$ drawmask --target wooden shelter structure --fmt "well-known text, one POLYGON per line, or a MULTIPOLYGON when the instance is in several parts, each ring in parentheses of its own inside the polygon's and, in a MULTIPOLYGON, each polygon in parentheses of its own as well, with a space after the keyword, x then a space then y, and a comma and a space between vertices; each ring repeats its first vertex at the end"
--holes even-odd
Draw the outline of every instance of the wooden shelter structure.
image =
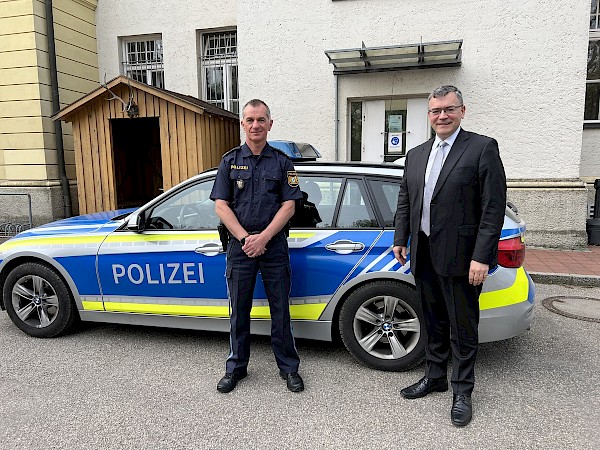
POLYGON ((202 171, 218 165, 222 155, 240 143, 240 123, 237 115, 193 97, 150 86, 122 76, 118 76, 62 110, 52 118, 72 123, 80 214, 140 205, 153 198, 161 192, 202 171))

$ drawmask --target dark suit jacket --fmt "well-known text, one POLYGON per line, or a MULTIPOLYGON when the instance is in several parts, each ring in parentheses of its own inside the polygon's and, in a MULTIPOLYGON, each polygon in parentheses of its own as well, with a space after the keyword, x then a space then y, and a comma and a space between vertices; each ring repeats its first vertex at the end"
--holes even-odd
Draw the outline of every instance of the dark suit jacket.
MULTIPOLYGON (((443 276, 459 276, 468 275, 471 259, 494 267, 497 263, 497 246, 503 224, 506 204, 506 181, 504 169, 499 154, 497 141, 488 137, 465 131, 461 129, 445 161, 432 196, 430 221, 431 225, 430 242, 431 257, 436 272, 443 276)), ((417 247, 420 228, 426 167, 434 138, 409 151, 406 156, 404 173, 399 194, 395 223, 394 245, 406 246, 411 234, 410 249, 411 269, 418 277, 418 260, 417 247)))

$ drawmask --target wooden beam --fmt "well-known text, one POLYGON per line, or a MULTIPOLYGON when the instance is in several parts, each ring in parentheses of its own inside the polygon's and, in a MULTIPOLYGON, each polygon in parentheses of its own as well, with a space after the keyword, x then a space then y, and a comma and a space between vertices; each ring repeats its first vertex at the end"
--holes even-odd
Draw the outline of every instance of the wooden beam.
POLYGON ((161 156, 162 167, 163 185, 163 190, 168 190, 173 186, 172 179, 171 157, 170 152, 169 126, 167 104, 166 100, 159 100, 159 120, 160 134, 161 156))

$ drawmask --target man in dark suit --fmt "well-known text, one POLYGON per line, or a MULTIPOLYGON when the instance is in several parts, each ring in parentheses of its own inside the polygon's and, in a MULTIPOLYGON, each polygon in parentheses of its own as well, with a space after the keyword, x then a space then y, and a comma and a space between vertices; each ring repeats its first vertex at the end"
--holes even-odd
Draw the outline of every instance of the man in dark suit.
POLYGON ((404 174, 399 193, 393 251, 399 262, 405 264, 410 235, 410 263, 422 305, 427 333, 425 376, 418 382, 402 390, 400 394, 409 399, 424 397, 432 392, 448 391, 447 362, 452 352, 452 372, 453 404, 451 410, 451 422, 457 426, 465 426, 471 421, 472 413, 471 395, 474 385, 474 366, 478 346, 479 296, 489 270, 497 264, 497 247, 503 223, 506 201, 506 179, 496 140, 461 129, 460 124, 466 112, 461 92, 455 86, 443 86, 430 93, 428 117, 437 136, 407 152, 404 174))

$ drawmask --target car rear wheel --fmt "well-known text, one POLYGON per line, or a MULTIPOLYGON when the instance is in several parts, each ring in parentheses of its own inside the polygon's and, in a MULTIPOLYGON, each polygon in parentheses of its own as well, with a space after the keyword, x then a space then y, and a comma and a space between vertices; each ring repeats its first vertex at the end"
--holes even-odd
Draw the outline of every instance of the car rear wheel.
POLYGON ((25 263, 15 268, 8 276, 4 285, 3 297, 8 315, 18 328, 31 336, 44 338, 55 337, 64 333, 70 328, 77 316, 76 310, 69 290, 65 283, 55 271, 48 267, 38 263, 25 263))
POLYGON ((349 352, 360 362, 372 368, 388 371, 403 371, 412 368, 423 360, 426 336, 420 303, 415 290, 403 284, 391 281, 378 281, 361 286, 348 297, 341 308, 339 324, 341 338, 349 352))

